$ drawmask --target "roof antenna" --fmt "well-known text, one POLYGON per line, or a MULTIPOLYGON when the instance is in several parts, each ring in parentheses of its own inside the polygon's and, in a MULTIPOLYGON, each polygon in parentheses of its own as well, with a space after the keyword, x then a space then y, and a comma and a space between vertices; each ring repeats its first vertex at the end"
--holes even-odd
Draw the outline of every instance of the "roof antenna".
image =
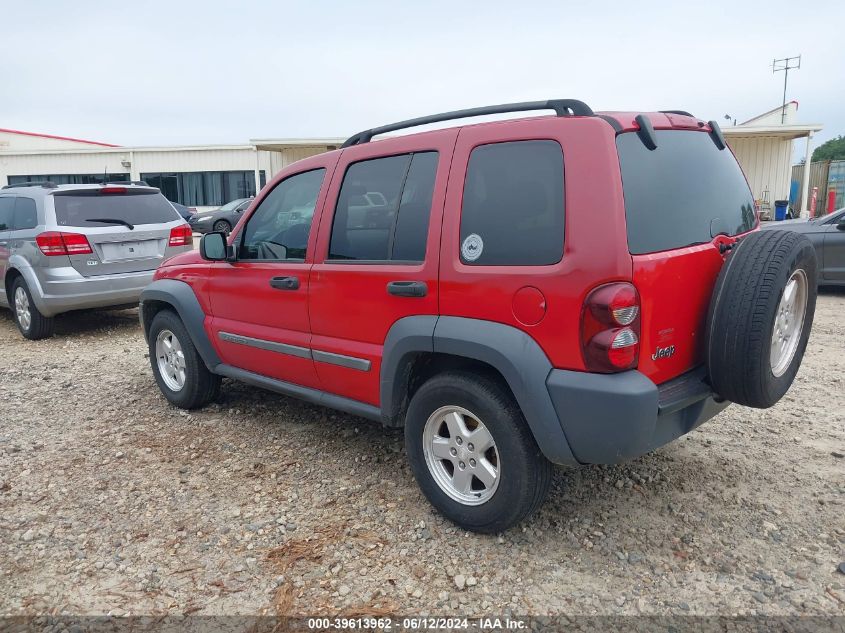
POLYGON ((107 164, 104 168, 104 175, 102 184, 105 185, 107 182, 107 164))

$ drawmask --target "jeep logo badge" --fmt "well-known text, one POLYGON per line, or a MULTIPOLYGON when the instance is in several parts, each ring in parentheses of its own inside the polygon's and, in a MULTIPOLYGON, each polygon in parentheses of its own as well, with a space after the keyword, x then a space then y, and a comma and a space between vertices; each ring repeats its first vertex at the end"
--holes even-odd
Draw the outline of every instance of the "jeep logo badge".
POLYGON ((661 348, 662 347, 658 347, 655 352, 651 357, 652 360, 655 361, 662 358, 666 358, 670 357, 674 354, 675 350, 675 345, 670 346, 661 348))

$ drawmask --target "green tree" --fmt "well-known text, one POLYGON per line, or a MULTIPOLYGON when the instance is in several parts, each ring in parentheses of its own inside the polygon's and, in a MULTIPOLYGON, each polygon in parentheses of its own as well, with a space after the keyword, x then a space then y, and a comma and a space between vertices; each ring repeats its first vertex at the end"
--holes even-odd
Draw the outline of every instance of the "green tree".
POLYGON ((812 155, 812 161, 833 160, 845 160, 845 136, 839 136, 824 143, 815 149, 812 155))

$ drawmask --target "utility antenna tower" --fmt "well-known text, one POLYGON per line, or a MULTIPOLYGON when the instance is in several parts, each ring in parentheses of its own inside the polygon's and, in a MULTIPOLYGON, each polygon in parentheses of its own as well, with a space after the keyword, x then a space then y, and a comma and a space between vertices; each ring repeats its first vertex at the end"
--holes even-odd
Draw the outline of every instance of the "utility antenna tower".
POLYGON ((786 109, 786 98, 788 75, 789 71, 795 69, 800 69, 801 57, 800 55, 798 56, 772 60, 773 73, 784 71, 784 80, 783 99, 781 123, 785 123, 786 109))

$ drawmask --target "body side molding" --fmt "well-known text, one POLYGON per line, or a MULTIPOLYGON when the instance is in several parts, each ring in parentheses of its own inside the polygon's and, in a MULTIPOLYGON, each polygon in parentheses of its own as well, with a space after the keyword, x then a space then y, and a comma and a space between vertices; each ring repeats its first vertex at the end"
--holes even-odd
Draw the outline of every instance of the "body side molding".
POLYGON ((240 335, 222 331, 218 331, 218 336, 221 340, 256 348, 302 358, 311 358, 311 350, 308 348, 282 343, 240 335))

